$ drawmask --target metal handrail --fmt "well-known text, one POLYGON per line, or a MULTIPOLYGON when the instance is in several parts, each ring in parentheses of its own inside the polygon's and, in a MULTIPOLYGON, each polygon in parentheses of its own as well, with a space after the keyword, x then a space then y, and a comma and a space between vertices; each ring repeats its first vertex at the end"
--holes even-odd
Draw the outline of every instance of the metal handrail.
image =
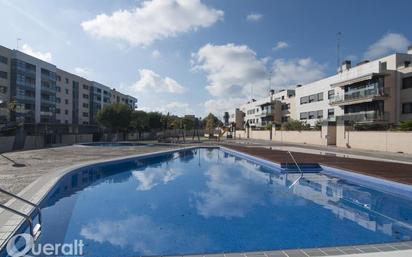
POLYGON ((292 155, 290 151, 288 151, 289 154, 294 162, 298 169, 301 174, 299 178, 294 181, 289 187, 289 189, 293 187, 302 177, 303 179, 303 172, 299 166, 293 155, 292 155))
MULTIPOLYGON (((40 226, 42 222, 41 214, 41 210, 40 207, 36 204, 29 201, 17 195, 0 188, 0 192, 10 196, 19 200, 25 203, 34 207, 38 214, 38 219, 40 226)), ((11 208, 2 204, 0 204, 0 208, 1 207, 7 210, 23 217, 29 222, 30 228, 30 232, 33 237, 36 237, 33 226, 33 222, 30 216, 11 208)))
POLYGON ((33 222, 30 216, 16 210, 2 204, 0 204, 0 207, 4 209, 22 217, 29 223, 30 231, 30 233, 34 239, 36 235, 34 231, 33 222))

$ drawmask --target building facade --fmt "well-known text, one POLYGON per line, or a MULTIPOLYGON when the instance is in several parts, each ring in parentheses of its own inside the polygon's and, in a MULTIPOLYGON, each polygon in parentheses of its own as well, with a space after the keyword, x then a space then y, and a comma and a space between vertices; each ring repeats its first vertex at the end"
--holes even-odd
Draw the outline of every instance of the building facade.
POLYGON ((295 90, 282 90, 276 93, 272 91, 270 97, 266 97, 259 100, 253 100, 238 108, 245 114, 244 124, 248 123, 252 127, 263 127, 270 123, 274 124, 286 122, 290 120, 300 120, 313 126, 318 122, 322 121, 334 122, 338 121, 350 124, 370 124, 397 125, 401 121, 412 119, 412 47, 409 47, 407 53, 397 53, 372 61, 365 61, 353 66, 350 61, 344 61, 337 74, 303 85, 296 86, 295 90), (281 106, 280 114, 276 106, 279 102, 281 106))
POLYGON ((313 126, 317 120, 325 120, 334 121, 338 120, 355 124, 397 124, 402 120, 411 118, 408 107, 408 103, 412 102, 411 94, 408 89, 409 77, 412 76, 410 64, 412 60, 412 52, 410 49, 407 54, 397 53, 372 61, 365 61, 353 67, 350 61, 345 61, 337 74, 315 82, 296 88, 296 99, 297 113, 300 120, 306 121, 313 126))
POLYGON ((119 92, 105 85, 81 77, 58 68, 56 66, 19 51, 0 46, 0 128, 22 123, 29 131, 33 128, 35 133, 42 129, 50 132, 63 131, 52 128, 62 128, 66 132, 76 132, 82 126, 95 125, 97 112, 104 106, 113 102, 127 104, 134 109, 137 104, 137 99, 133 97, 119 92), (116 97, 112 100, 112 92, 116 92, 116 97), (119 101, 116 100, 119 95, 119 101))

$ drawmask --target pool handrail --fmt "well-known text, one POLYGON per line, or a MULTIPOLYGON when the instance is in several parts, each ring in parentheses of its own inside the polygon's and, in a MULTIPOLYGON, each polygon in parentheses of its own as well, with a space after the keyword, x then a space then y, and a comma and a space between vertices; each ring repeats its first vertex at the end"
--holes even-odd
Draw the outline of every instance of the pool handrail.
POLYGON ((287 151, 291 157, 293 161, 297 167, 300 173, 300 174, 299 178, 294 181, 289 187, 289 189, 293 187, 302 177, 303 179, 303 171, 302 171, 294 157, 290 151, 287 151))
POLYGON ((17 195, 0 188, 0 192, 10 196, 23 202, 34 207, 38 214, 38 218, 39 224, 33 227, 33 221, 30 215, 25 214, 8 206, 1 204, 0 203, 0 207, 24 218, 27 220, 30 226, 30 233, 35 240, 37 238, 41 228, 42 219, 41 218, 41 211, 40 207, 36 204, 25 199, 17 195))

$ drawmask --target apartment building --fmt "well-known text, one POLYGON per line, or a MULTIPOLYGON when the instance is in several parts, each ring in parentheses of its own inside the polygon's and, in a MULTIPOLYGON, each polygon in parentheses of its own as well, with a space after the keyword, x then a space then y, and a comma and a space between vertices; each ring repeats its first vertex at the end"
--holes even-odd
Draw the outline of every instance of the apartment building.
POLYGON ((11 51, 8 49, 2 46, 0 46, 0 124, 5 124, 10 119, 10 115, 8 103, 8 99, 10 99, 10 73, 11 67, 10 69, 11 61, 11 51))
POLYGON ((270 89, 269 96, 258 100, 253 99, 240 107, 231 109, 226 112, 224 116, 225 123, 231 124, 235 121, 236 127, 238 130, 247 126, 254 128, 262 128, 272 124, 279 124, 296 118, 295 90, 280 90, 278 93, 270 89))
POLYGON ((90 110, 89 106, 90 98, 90 90, 91 82, 81 77, 63 70, 59 69, 57 71, 57 88, 56 101, 58 105, 56 112, 56 122, 62 124, 85 125, 90 124, 90 110))
POLYGON ((10 102, 15 103, 15 108, 10 114, 10 121, 22 122, 26 125, 31 125, 40 123, 44 124, 55 123, 56 107, 56 66, 16 50, 12 50, 11 66, 10 95, 10 102))
POLYGON ((131 96, 123 94, 97 82, 91 81, 58 68, 54 65, 16 50, 12 50, 0 45, 0 129, 17 123, 24 124, 26 131, 38 133, 72 132, 79 131, 79 127, 88 128, 87 132, 96 131, 96 114, 105 105, 112 103, 112 92, 116 92, 115 101, 127 104, 134 109, 137 103, 137 99, 131 96), (94 130, 90 130, 91 124, 93 125, 94 130), (119 95, 119 101, 116 100, 119 95))
POLYGON ((129 95, 128 95, 121 93, 115 89, 112 89, 111 94, 111 102, 114 103, 118 103, 127 104, 132 108, 134 109, 137 108, 137 99, 129 95))
POLYGON ((297 113, 300 120, 305 121, 312 125, 318 120, 325 120, 334 121, 338 120, 354 124, 365 124, 369 123, 378 124, 398 124, 399 121, 411 118, 411 107, 410 103, 412 102, 410 84, 412 74, 410 64, 412 60, 412 51, 410 48, 407 53, 397 53, 372 61, 365 61, 353 67, 350 61, 345 61, 337 74, 315 82, 296 88, 296 99, 297 113))
POLYGON ((233 124, 236 129, 243 129, 245 124, 244 125, 244 121, 245 113, 240 110, 239 108, 233 108, 224 113, 224 125, 226 126, 230 126, 233 124))
MULTIPOLYGON (((295 90, 282 90, 278 92, 271 91, 270 96, 257 100, 253 100, 239 107, 240 111, 244 113, 244 123, 256 128, 265 126, 270 123, 282 123, 293 119, 303 121, 313 126, 319 121, 342 122, 349 124, 396 124, 404 120, 412 119, 412 47, 409 47, 407 53, 397 53, 372 61, 364 61, 354 66, 350 61, 344 61, 337 74, 303 85, 296 86, 295 90)), ((235 108, 228 111, 230 121, 235 115, 235 108)))

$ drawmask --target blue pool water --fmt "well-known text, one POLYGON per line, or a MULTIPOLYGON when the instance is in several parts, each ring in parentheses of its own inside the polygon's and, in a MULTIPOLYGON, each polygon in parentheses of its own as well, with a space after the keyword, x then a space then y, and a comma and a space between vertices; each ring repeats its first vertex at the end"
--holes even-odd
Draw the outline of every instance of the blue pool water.
POLYGON ((412 239, 412 201, 393 194, 385 193, 320 174, 308 174, 293 187, 287 188, 300 174, 282 174, 277 170, 261 166, 216 149, 198 149, 155 157, 83 169, 67 176, 54 188, 42 204, 43 230, 39 243, 62 243, 82 239, 85 243, 86 256, 128 256, 234 252, 336 246, 376 243, 393 242, 412 239))
POLYGON ((139 143, 121 142, 95 142, 91 143, 85 143, 80 145, 89 146, 107 147, 122 147, 139 146, 153 146, 153 144, 139 143))

